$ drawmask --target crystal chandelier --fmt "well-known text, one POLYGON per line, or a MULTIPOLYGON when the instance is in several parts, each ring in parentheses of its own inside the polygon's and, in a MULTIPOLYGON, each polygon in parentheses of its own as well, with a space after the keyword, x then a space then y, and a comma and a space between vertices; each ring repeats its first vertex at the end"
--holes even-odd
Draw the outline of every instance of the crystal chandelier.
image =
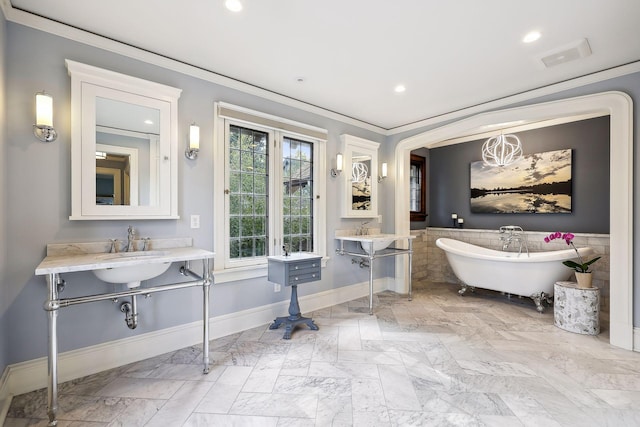
POLYGON ((521 159, 522 157, 522 147, 521 142, 517 136, 512 134, 506 134, 508 135, 499 134, 501 135, 489 138, 482 146, 482 156, 484 163, 490 166, 505 166, 521 159))

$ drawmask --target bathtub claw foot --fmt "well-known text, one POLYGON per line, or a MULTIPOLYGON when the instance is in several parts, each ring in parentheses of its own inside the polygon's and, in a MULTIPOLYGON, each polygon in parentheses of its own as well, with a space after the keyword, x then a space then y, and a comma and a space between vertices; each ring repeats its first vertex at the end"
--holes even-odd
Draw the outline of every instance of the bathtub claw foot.
POLYGON ((530 297, 534 302, 536 304, 536 308, 539 313, 543 313, 545 309, 544 305, 543 307, 543 302, 545 302, 550 305, 551 305, 553 300, 552 300, 551 296, 545 293, 545 292, 541 292, 536 294, 532 294, 530 297))
POLYGON ((468 289, 466 285, 462 285, 460 290, 458 290, 458 294, 461 296, 462 296, 466 293, 467 289, 468 289))

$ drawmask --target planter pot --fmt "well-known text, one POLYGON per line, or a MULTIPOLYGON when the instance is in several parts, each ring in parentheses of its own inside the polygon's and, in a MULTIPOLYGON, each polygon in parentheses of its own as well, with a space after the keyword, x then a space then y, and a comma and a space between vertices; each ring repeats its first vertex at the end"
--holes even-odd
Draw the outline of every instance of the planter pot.
POLYGON ((577 283, 578 288, 592 288, 592 272, 586 273, 575 272, 577 283))

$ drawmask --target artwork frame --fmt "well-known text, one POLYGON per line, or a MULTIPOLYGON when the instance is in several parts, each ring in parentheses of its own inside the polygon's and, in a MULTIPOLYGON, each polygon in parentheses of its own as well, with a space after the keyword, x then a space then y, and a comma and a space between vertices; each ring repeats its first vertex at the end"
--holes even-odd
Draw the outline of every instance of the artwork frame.
POLYGON ((507 166, 495 167, 485 165, 483 161, 470 162, 470 212, 476 214, 492 213, 497 214, 529 213, 542 214, 570 214, 572 210, 572 167, 573 149, 567 149, 557 150, 524 155, 521 159, 507 166))

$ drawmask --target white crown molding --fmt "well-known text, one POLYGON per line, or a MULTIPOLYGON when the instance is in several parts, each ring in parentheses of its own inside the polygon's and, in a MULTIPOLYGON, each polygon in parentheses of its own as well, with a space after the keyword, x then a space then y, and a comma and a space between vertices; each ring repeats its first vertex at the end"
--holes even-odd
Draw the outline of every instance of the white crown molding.
POLYGON ((207 81, 299 109, 384 135, 385 135, 386 129, 328 110, 237 80, 206 70, 123 43, 35 15, 12 7, 9 0, 2 0, 1 6, 7 20, 22 25, 124 56, 207 81))
POLYGON ((375 125, 310 104, 227 77, 144 50, 76 28, 13 8, 9 0, 1 0, 0 6, 7 20, 19 24, 108 51, 135 59, 253 95, 348 124, 386 136, 391 136, 467 116, 491 109, 495 109, 566 90, 638 72, 640 72, 640 61, 616 67, 514 95, 501 98, 397 127, 387 128, 375 125))
POLYGON ((558 83, 520 93, 455 111, 402 126, 388 129, 386 135, 388 136, 434 125, 496 109, 567 90, 591 84, 638 72, 640 72, 640 60, 632 63, 568 80, 558 83))

